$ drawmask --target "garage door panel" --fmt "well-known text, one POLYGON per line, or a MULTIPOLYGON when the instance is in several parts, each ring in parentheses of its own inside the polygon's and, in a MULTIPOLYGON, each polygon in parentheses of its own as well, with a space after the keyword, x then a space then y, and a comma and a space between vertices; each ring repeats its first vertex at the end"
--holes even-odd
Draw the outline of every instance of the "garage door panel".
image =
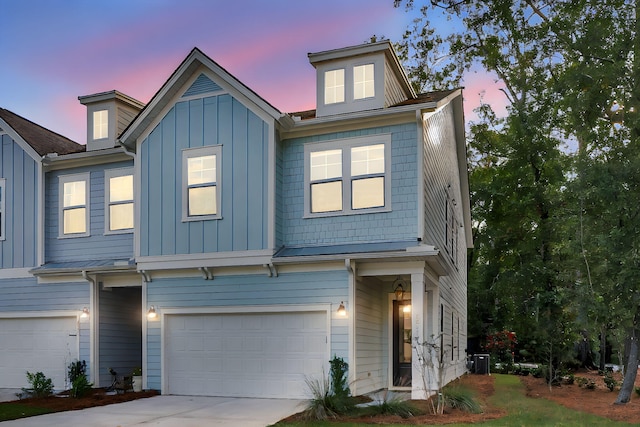
POLYGON ((40 318, 0 318, 0 387, 18 388, 27 386, 26 371, 33 372, 40 371, 53 380, 55 389, 62 389, 65 385, 65 377, 68 364, 74 360, 78 359, 77 322, 77 317, 44 317, 40 318))
POLYGON ((166 391, 170 394, 231 396, 298 398, 306 396, 305 376, 321 376, 327 355, 326 324, 326 312, 286 313, 207 314, 197 315, 169 315, 165 317, 165 367, 166 391), (189 337, 203 338, 203 346, 196 340, 190 340, 189 337))

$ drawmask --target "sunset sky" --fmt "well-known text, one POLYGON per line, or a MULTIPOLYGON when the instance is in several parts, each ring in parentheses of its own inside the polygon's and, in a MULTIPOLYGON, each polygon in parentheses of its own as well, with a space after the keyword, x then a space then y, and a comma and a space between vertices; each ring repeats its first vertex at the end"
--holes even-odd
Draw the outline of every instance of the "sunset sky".
MULTIPOLYGON (((402 8, 394 9, 392 0, 324 0, 320 2, 285 0, 254 1, 246 0, 105 0, 0 0, 0 12, 3 18, 0 27, 0 106, 83 144, 86 140, 85 107, 79 103, 77 97, 116 89, 146 104, 193 48, 197 47, 283 113, 315 108, 315 74, 306 54, 364 43, 374 34, 398 42, 413 17, 402 8)), ((479 94, 485 89, 485 100, 502 97, 490 77, 481 73, 470 75, 465 82, 466 119, 473 119, 472 108, 478 105, 479 94)))

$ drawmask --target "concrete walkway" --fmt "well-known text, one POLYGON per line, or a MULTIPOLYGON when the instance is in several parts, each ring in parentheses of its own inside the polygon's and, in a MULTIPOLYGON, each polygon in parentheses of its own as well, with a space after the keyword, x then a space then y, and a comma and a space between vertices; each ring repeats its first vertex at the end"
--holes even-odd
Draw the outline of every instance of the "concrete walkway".
POLYGON ((265 427, 304 409, 305 401, 288 399, 272 399, 172 396, 157 396, 128 402, 81 410, 56 413, 26 418, 2 423, 2 427, 47 427, 54 426, 77 427, 120 427, 143 426, 182 427, 220 426, 231 427, 265 427))

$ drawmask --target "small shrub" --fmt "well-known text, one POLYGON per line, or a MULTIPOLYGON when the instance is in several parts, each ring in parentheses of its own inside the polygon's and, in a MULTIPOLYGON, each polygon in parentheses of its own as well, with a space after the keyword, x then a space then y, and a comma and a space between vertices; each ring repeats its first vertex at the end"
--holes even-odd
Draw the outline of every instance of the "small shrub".
POLYGON ((79 361, 77 360, 69 364, 68 369, 68 379, 71 384, 80 376, 86 376, 86 361, 79 361))
POLYGON ((590 390, 595 390, 596 388, 596 382, 594 380, 590 379, 587 380, 586 388, 590 390))
POLYGON ((635 387, 635 391, 638 396, 640 396, 640 387, 635 387))
POLYGON ((570 385, 574 384, 575 380, 575 376, 573 374, 570 374, 563 376, 563 380, 564 384, 569 385, 570 385))
POLYGON ((603 380, 606 386, 609 390, 613 392, 619 383, 613 378, 613 376, 612 372, 608 371, 607 371, 604 376, 603 380))
POLYGON ((445 387, 443 390, 444 403, 446 407, 460 409, 464 411, 477 414, 482 412, 481 406, 476 400, 470 390, 462 387, 445 387))
POLYGON ((334 355, 333 359, 330 360, 331 391, 333 395, 338 396, 342 396, 346 397, 349 396, 350 392, 347 382, 348 363, 344 362, 343 358, 339 358, 334 355))
POLYGON ((578 386, 582 388, 582 387, 586 387, 588 381, 586 378, 582 377, 575 377, 575 380, 578 386))
POLYGON ((82 374, 82 375, 76 377, 72 383, 72 386, 70 392, 70 396, 74 398, 80 398, 86 395, 92 388, 93 384, 88 382, 86 375, 82 374))
POLYGON ((51 379, 46 377, 42 372, 32 373, 27 371, 26 374, 28 383, 29 381, 30 388, 23 388, 22 390, 29 395, 35 397, 45 397, 49 396, 53 394, 53 383, 51 379))

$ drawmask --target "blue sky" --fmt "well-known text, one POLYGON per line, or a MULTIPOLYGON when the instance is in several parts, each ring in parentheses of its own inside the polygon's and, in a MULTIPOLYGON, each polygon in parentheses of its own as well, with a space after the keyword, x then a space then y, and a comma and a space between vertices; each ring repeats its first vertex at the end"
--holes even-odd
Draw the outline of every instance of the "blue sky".
MULTIPOLYGON (((115 89, 146 103, 195 46, 281 111, 290 112, 315 108, 315 74, 306 54, 363 43, 375 34, 397 42, 413 17, 402 8, 393 8, 393 0, 324 0, 320 2, 285 0, 179 0, 0 0, 0 9, 3 18, 0 27, 0 105, 41 125, 81 143, 86 141, 85 109, 76 97, 115 89)), ((466 81, 466 97, 473 105, 475 86, 487 87, 466 81)))

